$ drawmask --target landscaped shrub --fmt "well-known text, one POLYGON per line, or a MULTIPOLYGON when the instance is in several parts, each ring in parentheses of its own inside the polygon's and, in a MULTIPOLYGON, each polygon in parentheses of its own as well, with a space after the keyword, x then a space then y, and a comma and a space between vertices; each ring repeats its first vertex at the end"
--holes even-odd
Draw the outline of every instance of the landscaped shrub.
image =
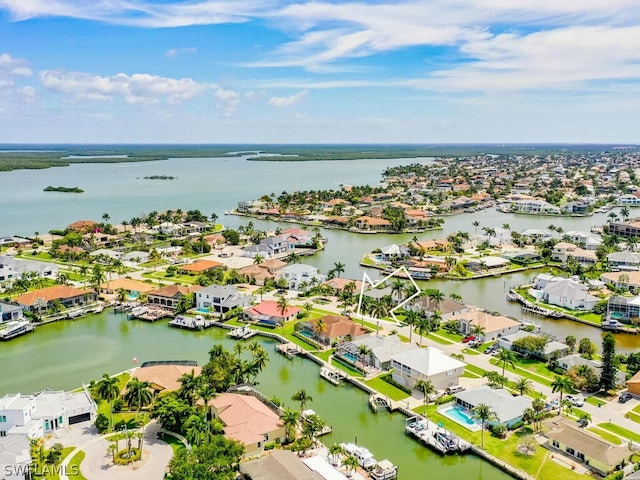
POLYGON ((116 413, 121 411, 123 406, 123 401, 119 398, 118 398, 113 401, 112 408, 113 412, 116 413))
POLYGON ((500 424, 492 424, 494 425, 490 425, 489 429, 492 435, 496 437, 501 439, 506 437, 507 429, 506 425, 500 424))
POLYGON ((508 427, 509 430, 516 430, 524 426, 525 425, 524 421, 521 420, 510 425, 508 427))
POLYGON ((94 423, 99 433, 102 433, 108 430, 110 422, 108 417, 102 413, 101 413, 99 414, 98 414, 94 423))
POLYGON ((115 463, 119 465, 126 465, 131 463, 140 459, 141 455, 140 449, 136 448, 131 448, 130 457, 128 454, 128 450, 126 449, 121 450, 116 454, 115 459, 115 463))
POLYGON ((412 394, 412 390, 406 386, 402 385, 392 379, 392 374, 388 374, 380 377, 381 379, 397 388, 410 395, 412 394))

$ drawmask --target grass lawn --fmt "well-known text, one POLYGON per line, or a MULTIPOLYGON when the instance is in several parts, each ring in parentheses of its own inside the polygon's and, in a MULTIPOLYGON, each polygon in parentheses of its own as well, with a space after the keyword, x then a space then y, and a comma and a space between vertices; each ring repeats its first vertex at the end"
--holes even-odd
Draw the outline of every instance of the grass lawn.
POLYGON ((593 396, 589 396, 585 398, 585 402, 593 405, 598 407, 606 404, 606 402, 593 396))
POLYGON ((382 375, 365 381, 366 384, 380 392, 381 394, 386 395, 391 399, 397 401, 408 397, 409 395, 405 392, 387 382, 383 379, 384 375, 382 375))
POLYGON ((350 375, 356 377, 362 378, 364 373, 352 367, 346 363, 334 357, 332 360, 331 365, 342 370, 346 372, 350 375))
POLYGON ((425 337, 442 345, 450 345, 454 343, 447 339, 435 334, 432 333, 425 337))
POLYGON ((179 439, 173 435, 164 433, 161 433, 160 439, 171 446, 174 452, 174 455, 180 451, 186 448, 183 442, 179 439))
MULTIPOLYGON (((55 467, 53 465, 45 464, 43 466, 45 470, 46 475, 38 477, 48 480, 59 480, 60 478, 59 474, 55 471, 55 467)), ((60 463, 76 448, 74 447, 67 447, 62 449, 61 454, 60 463)))
POLYGON ((447 339, 452 343, 459 343, 464 337, 461 335, 452 333, 442 328, 441 328, 434 332, 432 332, 436 335, 443 337, 447 339))
POLYGON ((611 423, 605 422, 606 423, 601 423, 597 425, 600 428, 608 431, 625 438, 633 441, 640 444, 640 435, 636 433, 619 426, 611 423))
POLYGON ((465 348, 461 351, 465 354, 472 355, 480 355, 480 352, 474 349, 470 348, 465 348))
POLYGON ((640 414, 637 413, 633 411, 631 411, 626 414, 626 416, 627 418, 637 423, 640 423, 640 414))
POLYGON ((597 427, 587 427, 587 430, 603 438, 613 444, 618 445, 622 444, 622 440, 617 436, 605 430, 603 430, 597 427))
POLYGON ((479 367, 469 364, 467 364, 465 368, 465 372, 469 372, 472 376, 477 377, 481 377, 485 374, 485 370, 479 367))
POLYGON ((72 458, 69 463, 67 471, 72 473, 68 475, 69 480, 86 480, 86 477, 83 476, 81 472, 80 466, 85 457, 85 451, 78 451, 72 458))
POLYGON ((632 411, 637 413, 640 414, 640 404, 638 405, 632 409, 632 411))
MULTIPOLYGON (((511 365, 507 365, 505 370, 515 373, 520 376, 524 377, 536 382, 549 386, 550 386, 554 377, 543 376, 524 367, 520 366, 518 360, 514 369, 511 365)), ((501 367, 503 366, 498 364, 498 360, 494 358, 490 358, 490 364, 501 367)))
POLYGON ((317 353, 314 355, 328 363, 329 360, 329 356, 335 351, 332 349, 317 353))
MULTIPOLYGON (((488 431, 484 431, 484 449, 490 454, 523 471, 536 478, 572 480, 578 480, 586 478, 558 464, 549 458, 551 452, 540 446, 536 446, 536 453, 531 456, 524 456, 517 452, 516 447, 523 439, 531 434, 531 430, 527 427, 516 432, 510 433, 506 439, 498 439, 492 436, 488 431)), ((436 411, 436 406, 430 405, 424 407, 419 407, 414 410, 426 413, 433 422, 441 422, 445 428, 476 445, 481 445, 481 432, 471 432, 436 411)))

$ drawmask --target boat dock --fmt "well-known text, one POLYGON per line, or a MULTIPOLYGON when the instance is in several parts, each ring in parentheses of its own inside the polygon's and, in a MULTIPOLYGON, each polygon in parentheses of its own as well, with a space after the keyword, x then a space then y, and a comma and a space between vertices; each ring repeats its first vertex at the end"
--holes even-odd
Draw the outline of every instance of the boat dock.
POLYGON ((371 409, 374 413, 378 412, 380 408, 387 409, 385 410, 391 411, 393 410, 391 401, 388 397, 378 393, 372 393, 369 397, 369 405, 371 409))
MULTIPOLYGON (((308 410, 304 410, 301 414, 301 419, 304 421, 308 421, 309 417, 313 416, 317 416, 316 412, 315 411, 311 409, 306 409, 308 410)), ((332 432, 332 427, 329 425, 325 424, 323 428, 317 434, 316 432, 316 436, 320 436, 325 435, 332 432)))
POLYGON ((415 416, 406 419, 405 428, 405 432, 442 454, 453 453, 458 453, 467 451, 471 446, 469 443, 461 439, 441 426, 436 424, 421 416, 415 416))
POLYGON ((6 323, 4 328, 0 331, 0 340, 8 340, 30 332, 34 330, 34 326, 28 321, 24 320, 22 321, 10 321, 6 323))
POLYGON ((342 443, 341 445, 345 453, 356 458, 360 467, 364 469, 372 480, 391 480, 397 478, 398 474, 398 468, 386 459, 379 462, 375 459, 372 453, 366 448, 353 443, 342 443))
POLYGON ((194 317, 190 317, 179 315, 173 319, 169 321, 169 326, 186 329, 193 330, 202 330, 212 326, 216 323, 211 320, 205 320, 202 316, 198 315, 194 317))
POLYGON ((279 344, 275 347, 277 351, 281 353, 291 359, 298 354, 304 353, 303 349, 295 343, 290 342, 288 343, 283 343, 279 344))
POLYGON ((153 322, 162 318, 168 317, 173 315, 173 312, 163 308, 148 306, 140 306, 132 309, 129 314, 129 318, 134 319, 138 319, 153 322))
POLYGON ((339 385, 344 378, 346 378, 346 374, 340 370, 327 365, 323 365, 320 370, 320 376, 335 385, 339 385))
POLYGON ((250 338, 258 333, 256 330, 252 329, 248 326, 242 326, 244 327, 239 327, 229 331, 227 335, 233 338, 242 340, 250 338))

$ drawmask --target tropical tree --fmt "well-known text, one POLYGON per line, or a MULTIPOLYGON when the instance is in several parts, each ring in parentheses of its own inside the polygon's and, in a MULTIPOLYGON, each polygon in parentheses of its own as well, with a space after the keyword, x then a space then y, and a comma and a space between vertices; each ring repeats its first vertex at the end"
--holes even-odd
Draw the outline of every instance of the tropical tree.
POLYGON ((288 264, 297 264, 301 263, 301 256, 296 253, 292 250, 285 258, 285 262, 288 264))
POLYGON ((481 421, 481 447, 484 448, 484 437, 485 423, 492 420, 496 418, 496 414, 488 404, 481 403, 473 408, 473 416, 481 421))
POLYGON ((420 317, 418 321, 416 326, 417 331, 420 336, 420 346, 422 346, 423 336, 426 332, 427 335, 429 331, 431 326, 429 318, 425 317, 420 317))
POLYGON ((344 455, 345 451, 343 447, 339 444, 335 443, 329 447, 329 455, 330 455, 332 459, 332 463, 335 467, 338 463, 338 459, 340 455, 344 455))
POLYGON ((411 310, 407 310, 405 314, 404 323, 408 325, 409 329, 409 342, 412 343, 412 337, 413 329, 418 323, 420 316, 417 311, 411 310))
POLYGON ((399 303, 401 301, 402 295, 404 291, 404 282, 398 278, 395 278, 391 286, 391 289, 392 295, 396 294, 396 299, 399 303))
POLYGON ((505 370, 507 365, 508 365, 515 369, 515 356, 513 352, 507 349, 501 348, 496 357, 498 364, 502 366, 502 376, 505 377, 505 370))
POLYGON ((262 255, 256 254, 258 255, 255 255, 253 262, 254 265, 259 265, 264 262, 264 257, 260 256, 262 255))
POLYGON ((420 380, 415 383, 414 388, 418 391, 422 393, 424 398, 423 397, 424 404, 428 404, 429 395, 430 395, 436 392, 436 390, 431 381, 420 380))
POLYGON ((335 262, 333 268, 328 272, 332 275, 330 275, 330 278, 339 277, 345 270, 345 264, 341 262, 335 262))
POLYGON ((211 422, 208 422, 204 416, 196 414, 192 414, 186 421, 184 425, 185 436, 190 444, 194 446, 198 446, 208 442, 212 433, 211 422))
POLYGON ((110 376, 104 372, 102 380, 99 381, 96 386, 96 393, 99 398, 109 403, 110 409, 110 425, 113 425, 113 401, 120 396, 120 389, 118 385, 118 378, 110 376))
POLYGON ((301 412, 306 409, 305 408, 307 403, 313 401, 313 398, 309 395, 307 394, 306 390, 302 389, 299 389, 291 398, 292 400, 300 403, 300 412, 301 412))
POLYGON ((191 373, 186 373, 182 375, 179 379, 181 386, 178 392, 178 396, 184 400, 188 401, 189 405, 193 406, 195 404, 195 400, 199 392, 199 388, 201 383, 200 378, 192 368, 191 373))
POLYGON ((551 383, 552 392, 555 393, 560 392, 559 407, 559 412, 562 413, 563 397, 564 394, 573 392, 573 387, 570 377, 564 376, 555 376, 555 379, 551 383))
POLYGON ((471 334, 475 336, 475 337, 479 339, 485 335, 486 331, 485 327, 482 326, 478 324, 477 325, 473 325, 471 329, 471 334))
POLYGON ((616 385, 616 375, 618 368, 615 359, 615 350, 616 342, 614 336, 609 332, 603 337, 602 346, 602 365, 600 379, 600 387, 603 391, 607 392, 615 389, 616 385))
POLYGON ((277 309, 279 313, 280 313, 282 317, 286 317, 286 314, 289 309, 290 305, 288 300, 286 296, 281 296, 278 298, 277 305, 277 309))
POLYGON ((348 455, 342 460, 341 465, 341 466, 345 468, 347 472, 347 476, 350 478, 357 469, 359 465, 358 459, 354 456, 352 455, 348 455))
POLYGON ((565 339, 566 344, 569 348, 569 352, 572 353, 575 351, 575 348, 577 341, 576 337, 572 335, 568 335, 565 339))
POLYGON ((295 438, 298 425, 300 421, 300 413, 294 410, 289 409, 285 409, 282 415, 282 419, 283 425, 285 429, 285 433, 286 439, 288 443, 292 442, 295 438))
POLYGON ((519 392, 521 396, 523 396, 527 393, 531 391, 532 384, 531 380, 528 379, 524 377, 520 377, 514 384, 514 389, 519 392))
POLYGON ((139 416, 142 407, 151 404, 153 398, 153 394, 151 390, 151 383, 147 381, 140 381, 134 376, 127 384, 127 388, 123 398, 130 407, 134 405, 137 409, 137 415, 139 416))

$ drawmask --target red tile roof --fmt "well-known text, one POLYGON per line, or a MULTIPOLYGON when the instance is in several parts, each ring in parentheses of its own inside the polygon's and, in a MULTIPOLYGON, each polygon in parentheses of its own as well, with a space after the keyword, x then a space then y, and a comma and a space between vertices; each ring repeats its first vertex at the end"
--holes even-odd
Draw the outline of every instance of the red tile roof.
POLYGON ((283 315, 281 312, 277 302, 273 301, 264 301, 259 304, 249 308, 247 311, 255 315, 261 315, 278 318, 288 318, 293 315, 295 315, 302 310, 297 307, 293 306, 289 306, 283 315))
POLYGON ((21 295, 14 300, 21 305, 33 306, 37 299, 41 298, 48 302, 50 301, 67 299, 83 295, 86 293, 95 293, 91 290, 85 289, 79 289, 64 285, 58 285, 54 286, 32 291, 21 295))

